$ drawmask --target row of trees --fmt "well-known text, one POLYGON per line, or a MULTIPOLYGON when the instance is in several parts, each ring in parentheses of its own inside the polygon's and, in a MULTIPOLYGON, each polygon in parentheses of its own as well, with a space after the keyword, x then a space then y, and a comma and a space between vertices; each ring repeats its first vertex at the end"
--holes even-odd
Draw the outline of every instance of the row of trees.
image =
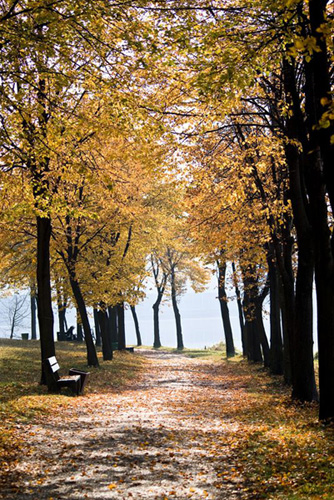
MULTIPOLYGON (((124 301, 136 302, 139 286, 145 274, 145 260, 156 234, 155 227, 159 222, 155 212, 164 197, 165 167, 169 154, 159 139, 159 128, 149 120, 137 102, 138 89, 144 89, 144 77, 140 51, 133 48, 146 24, 121 6, 111 6, 107 0, 93 3, 89 2, 3 2, 1 17, 1 132, 1 239, 3 278, 7 283, 34 284, 34 272, 37 267, 38 313, 42 360, 55 354, 52 306, 52 283, 62 304, 71 295, 79 311, 87 349, 88 365, 97 366, 98 362, 86 308, 88 304, 99 311, 104 357, 109 360, 112 354, 104 325, 108 307, 118 306, 120 325, 124 301)), ((139 98, 145 100, 145 91, 139 98)), ((118 339, 122 346, 122 334, 118 339)))
POLYGON ((263 361, 275 373, 284 373, 285 380, 292 385, 294 397, 306 401, 318 399, 313 365, 312 294, 314 273, 317 295, 320 401, 320 418, 333 418, 334 406, 334 370, 332 214, 332 175, 334 131, 332 63, 333 59, 333 14, 330 3, 323 1, 269 1, 263 2, 215 2, 209 7, 199 2, 174 7, 173 28, 167 16, 164 43, 166 60, 173 60, 173 53, 183 53, 178 63, 183 67, 182 100, 165 111, 174 121, 183 119, 184 127, 178 131, 188 144, 190 216, 194 237, 203 243, 203 254, 217 261, 223 281, 226 261, 234 261, 244 286, 244 351, 250 361, 263 361), (264 333, 261 311, 263 299, 270 290, 271 318, 270 347, 264 333))
MULTIPOLYGON (((333 15, 330 2, 313 0, 213 1, 152 2, 141 0, 113 5, 108 0, 47 3, 19 1, 2 3, 1 26, 1 192, 1 234, 2 264, 7 281, 31 284, 36 267, 39 323, 43 358, 54 354, 51 286, 54 282, 61 302, 71 295, 80 313, 90 365, 98 365, 85 306, 94 306, 100 319, 102 341, 108 345, 103 326, 108 308, 137 303, 146 271, 147 258, 150 254, 158 294, 155 306, 155 347, 159 346, 157 313, 166 284, 166 271, 170 277, 172 302, 177 317, 177 293, 190 275, 201 285, 203 276, 197 267, 197 259, 218 264, 221 302, 228 353, 234 352, 225 299, 225 273, 227 261, 233 262, 235 285, 242 283, 243 302, 237 285, 244 354, 253 362, 263 361, 275 373, 283 373, 298 400, 317 400, 313 361, 312 306, 313 275, 317 291, 320 398, 320 419, 334 417, 334 302, 332 233, 334 117, 332 91, 332 41, 333 15), (262 303, 270 292, 270 344, 265 334, 262 318, 262 303)), ((182 348, 182 336, 178 335, 178 346, 182 348)))

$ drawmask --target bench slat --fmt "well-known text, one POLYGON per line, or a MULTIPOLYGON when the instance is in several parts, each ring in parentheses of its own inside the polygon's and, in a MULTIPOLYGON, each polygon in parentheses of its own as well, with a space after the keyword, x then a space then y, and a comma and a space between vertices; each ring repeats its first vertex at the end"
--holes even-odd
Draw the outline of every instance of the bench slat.
POLYGON ((60 367, 58 363, 56 361, 56 364, 50 365, 51 368, 53 372, 54 373, 60 370, 60 367))
POLYGON ((58 379, 57 384, 60 381, 77 381, 81 379, 80 375, 75 375, 71 376, 62 376, 58 379))

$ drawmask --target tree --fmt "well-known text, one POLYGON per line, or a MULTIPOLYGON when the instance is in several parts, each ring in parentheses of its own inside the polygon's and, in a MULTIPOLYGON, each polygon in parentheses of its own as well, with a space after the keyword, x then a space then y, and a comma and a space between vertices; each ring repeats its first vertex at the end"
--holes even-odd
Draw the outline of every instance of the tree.
MULTIPOLYGON (((311 400, 317 397, 315 388, 312 346, 312 281, 316 246, 328 249, 328 217, 325 199, 326 188, 330 192, 330 180, 327 188, 320 174, 321 168, 315 169, 317 151, 321 151, 320 143, 323 139, 322 160, 324 167, 330 148, 331 113, 332 99, 327 97, 329 90, 328 38, 326 24, 326 2, 316 6, 316 1, 309 4, 299 1, 279 5, 274 1, 248 4, 241 1, 225 8, 214 6, 209 12, 200 1, 193 9, 182 8, 176 14, 179 21, 174 20, 174 30, 169 41, 172 48, 191 47, 191 56, 183 58, 184 68, 193 70, 194 77, 187 89, 192 96, 202 104, 200 109, 176 105, 169 112, 192 116, 191 127, 180 130, 183 137, 193 140, 195 134, 201 132, 205 126, 203 116, 205 107, 213 126, 208 125, 206 134, 216 133, 218 146, 234 145, 235 139, 228 138, 224 144, 225 131, 231 130, 230 118, 234 122, 242 155, 250 178, 254 173, 254 156, 248 137, 261 137, 260 149, 264 153, 268 143, 274 138, 284 149, 290 189, 281 198, 284 204, 291 203, 296 227, 298 259, 295 294, 291 258, 291 229, 284 219, 284 238, 280 240, 269 225, 284 292, 282 306, 284 320, 285 352, 289 351, 290 359, 284 367, 292 366, 293 396, 303 400, 311 400), (322 97, 316 93, 315 80, 320 90, 319 74, 323 75, 322 97), (289 80, 279 77, 284 64, 289 73, 289 80), (311 65, 316 61, 319 70, 316 77, 311 65), (315 33, 313 26, 317 26, 317 37, 310 37, 309 33, 315 33), (271 84, 280 79, 280 88, 271 84), (316 226, 313 221, 315 214, 319 215, 316 226), (296 68, 303 69, 296 78, 296 68), (301 83, 305 93, 295 85, 301 83), (280 259, 279 247, 285 251, 280 259), (320 236, 320 227, 323 228, 323 241, 320 236), (250 104, 249 111, 245 110, 245 103, 250 104), (266 92, 268 82, 271 93, 266 92), (191 28, 196 24, 196 34, 191 28), (259 93, 254 97, 254 88, 259 93), (172 37, 177 30, 177 38, 172 37)), ((329 362, 331 347, 326 354, 326 371, 334 364, 329 362)), ((256 183, 257 196, 263 201, 260 184, 256 183)), ((328 392, 324 404, 330 407, 328 392)), ((321 262, 331 262, 327 255, 321 262)), ((323 293, 323 304, 328 303, 323 293)), ((171 10, 177 5, 170 3, 171 10)), ((224 156, 230 155, 228 148, 224 156)), ((331 345, 327 335, 327 346, 331 345)), ((271 200, 268 207, 274 207, 271 200)), ((330 390, 325 382, 326 391, 330 390)), ((318 312, 322 310, 318 303, 318 312)))
POLYGON ((154 335, 153 348, 160 348, 161 346, 160 334, 159 323, 159 309, 167 284, 168 274, 164 267, 162 260, 159 257, 157 251, 151 254, 151 267, 154 279, 155 286, 157 291, 157 296, 156 300, 153 305, 153 315, 154 335))
POLYGON ((235 355, 235 351, 232 330, 230 320, 228 307, 227 302, 227 296, 225 287, 226 271, 227 266, 226 262, 223 257, 223 252, 221 252, 221 259, 217 261, 218 273, 218 294, 225 337, 226 353, 227 357, 232 357, 235 355))
MULTIPOLYGON (((116 6, 104 0, 92 3, 80 0, 73 9, 73 3, 63 0, 57 4, 31 5, 23 0, 10 5, 3 1, 0 15, 3 43, 0 57, 4 71, 0 95, 1 130, 1 169, 9 178, 12 170, 21 170, 32 190, 32 206, 36 217, 37 247, 37 277, 38 309, 42 360, 55 354, 53 335, 53 318, 51 302, 50 267, 50 243, 53 216, 60 209, 54 205, 54 196, 57 192, 58 183, 66 172, 66 165, 60 161, 65 151, 82 145, 95 134, 91 120, 85 121, 88 115, 82 114, 82 105, 91 99, 96 103, 95 111, 101 109, 101 96, 108 96, 107 113, 113 120, 132 125, 138 105, 134 98, 136 86, 141 79, 142 70, 130 39, 138 41, 136 37, 145 23, 137 17, 128 16, 124 5, 116 6)), ((83 306, 77 282, 72 274, 72 285, 82 310, 83 306)), ((88 340, 88 324, 85 317, 83 323, 88 340)), ((90 363, 96 365, 96 359, 91 356, 90 363)), ((42 382, 46 380, 42 371, 42 382)), ((76 153, 77 160, 81 153, 76 153)))
POLYGON ((178 303, 181 296, 185 293, 188 282, 196 292, 201 291, 205 288, 209 279, 209 273, 203 266, 196 254, 196 247, 191 240, 185 233, 182 227, 182 219, 174 221, 174 227, 179 229, 176 233, 178 237, 167 245, 163 259, 164 265, 169 277, 170 289, 170 295, 175 318, 177 343, 177 349, 181 351, 184 347, 181 319, 178 303))
POLYGON ((138 318, 135 306, 130 305, 130 308, 132 315, 135 327, 136 336, 137 342, 137 346, 141 346, 142 344, 142 342, 140 330, 138 318))
POLYGON ((31 337, 32 341, 37 339, 36 316, 36 312, 37 304, 35 290, 31 288, 30 297, 30 303, 31 323, 31 337))
POLYGON ((15 331, 18 327, 23 326, 24 321, 29 315, 29 306, 28 302, 27 295, 14 294, 11 299, 8 299, 6 303, 2 305, 3 312, 7 317, 10 328, 10 339, 14 339, 15 331))

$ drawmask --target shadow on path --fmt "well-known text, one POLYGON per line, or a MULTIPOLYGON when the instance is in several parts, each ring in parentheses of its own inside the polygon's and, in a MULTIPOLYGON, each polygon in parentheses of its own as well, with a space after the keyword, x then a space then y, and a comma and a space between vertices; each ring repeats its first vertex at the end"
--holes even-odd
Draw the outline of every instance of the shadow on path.
MULTIPOLYGON (((27 428, 31 450, 15 467, 20 479, 18 487, 1 493, 0 498, 15 500, 58 500, 106 499, 110 498, 125 499, 233 499, 241 498, 242 480, 238 474, 230 472, 238 470, 231 451, 226 445, 228 433, 236 430, 237 423, 223 417, 220 408, 231 401, 234 387, 222 377, 221 369, 216 363, 189 358, 185 355, 161 351, 143 351, 138 354, 149 358, 151 362, 144 379, 133 383, 133 387, 116 394, 92 394, 82 397, 79 404, 27 428)), ((235 389, 241 390, 237 379, 235 389)))

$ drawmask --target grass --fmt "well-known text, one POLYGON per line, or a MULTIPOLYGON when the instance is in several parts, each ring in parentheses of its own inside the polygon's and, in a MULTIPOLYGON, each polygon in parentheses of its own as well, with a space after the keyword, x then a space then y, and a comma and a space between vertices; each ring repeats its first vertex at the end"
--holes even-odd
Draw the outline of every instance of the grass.
MULTIPOLYGON (((243 388, 238 399, 237 395, 234 403, 232 417, 237 425, 237 430, 229 436, 229 443, 236 455, 240 473, 246 480, 245 498, 285 500, 334 500, 334 444, 333 425, 325 425, 318 421, 318 405, 314 403, 298 403, 291 400, 291 389, 282 383, 282 378, 270 376, 266 370, 261 367, 234 358, 228 361, 222 369, 222 373, 227 372, 239 380, 243 388)), ((222 408, 223 418, 231 419, 231 407, 222 408)))
MULTIPOLYGON (((158 349, 153 348, 150 346, 142 346, 135 349, 153 349, 157 351, 166 351, 175 354, 185 355, 192 358, 199 358, 216 360, 225 359, 226 357, 226 350, 225 345, 221 342, 215 345, 206 347, 203 349, 195 349, 185 348, 181 350, 171 347, 167 347, 163 346, 158 349)), ((229 359, 241 360, 242 356, 238 353, 235 357, 229 359)))

